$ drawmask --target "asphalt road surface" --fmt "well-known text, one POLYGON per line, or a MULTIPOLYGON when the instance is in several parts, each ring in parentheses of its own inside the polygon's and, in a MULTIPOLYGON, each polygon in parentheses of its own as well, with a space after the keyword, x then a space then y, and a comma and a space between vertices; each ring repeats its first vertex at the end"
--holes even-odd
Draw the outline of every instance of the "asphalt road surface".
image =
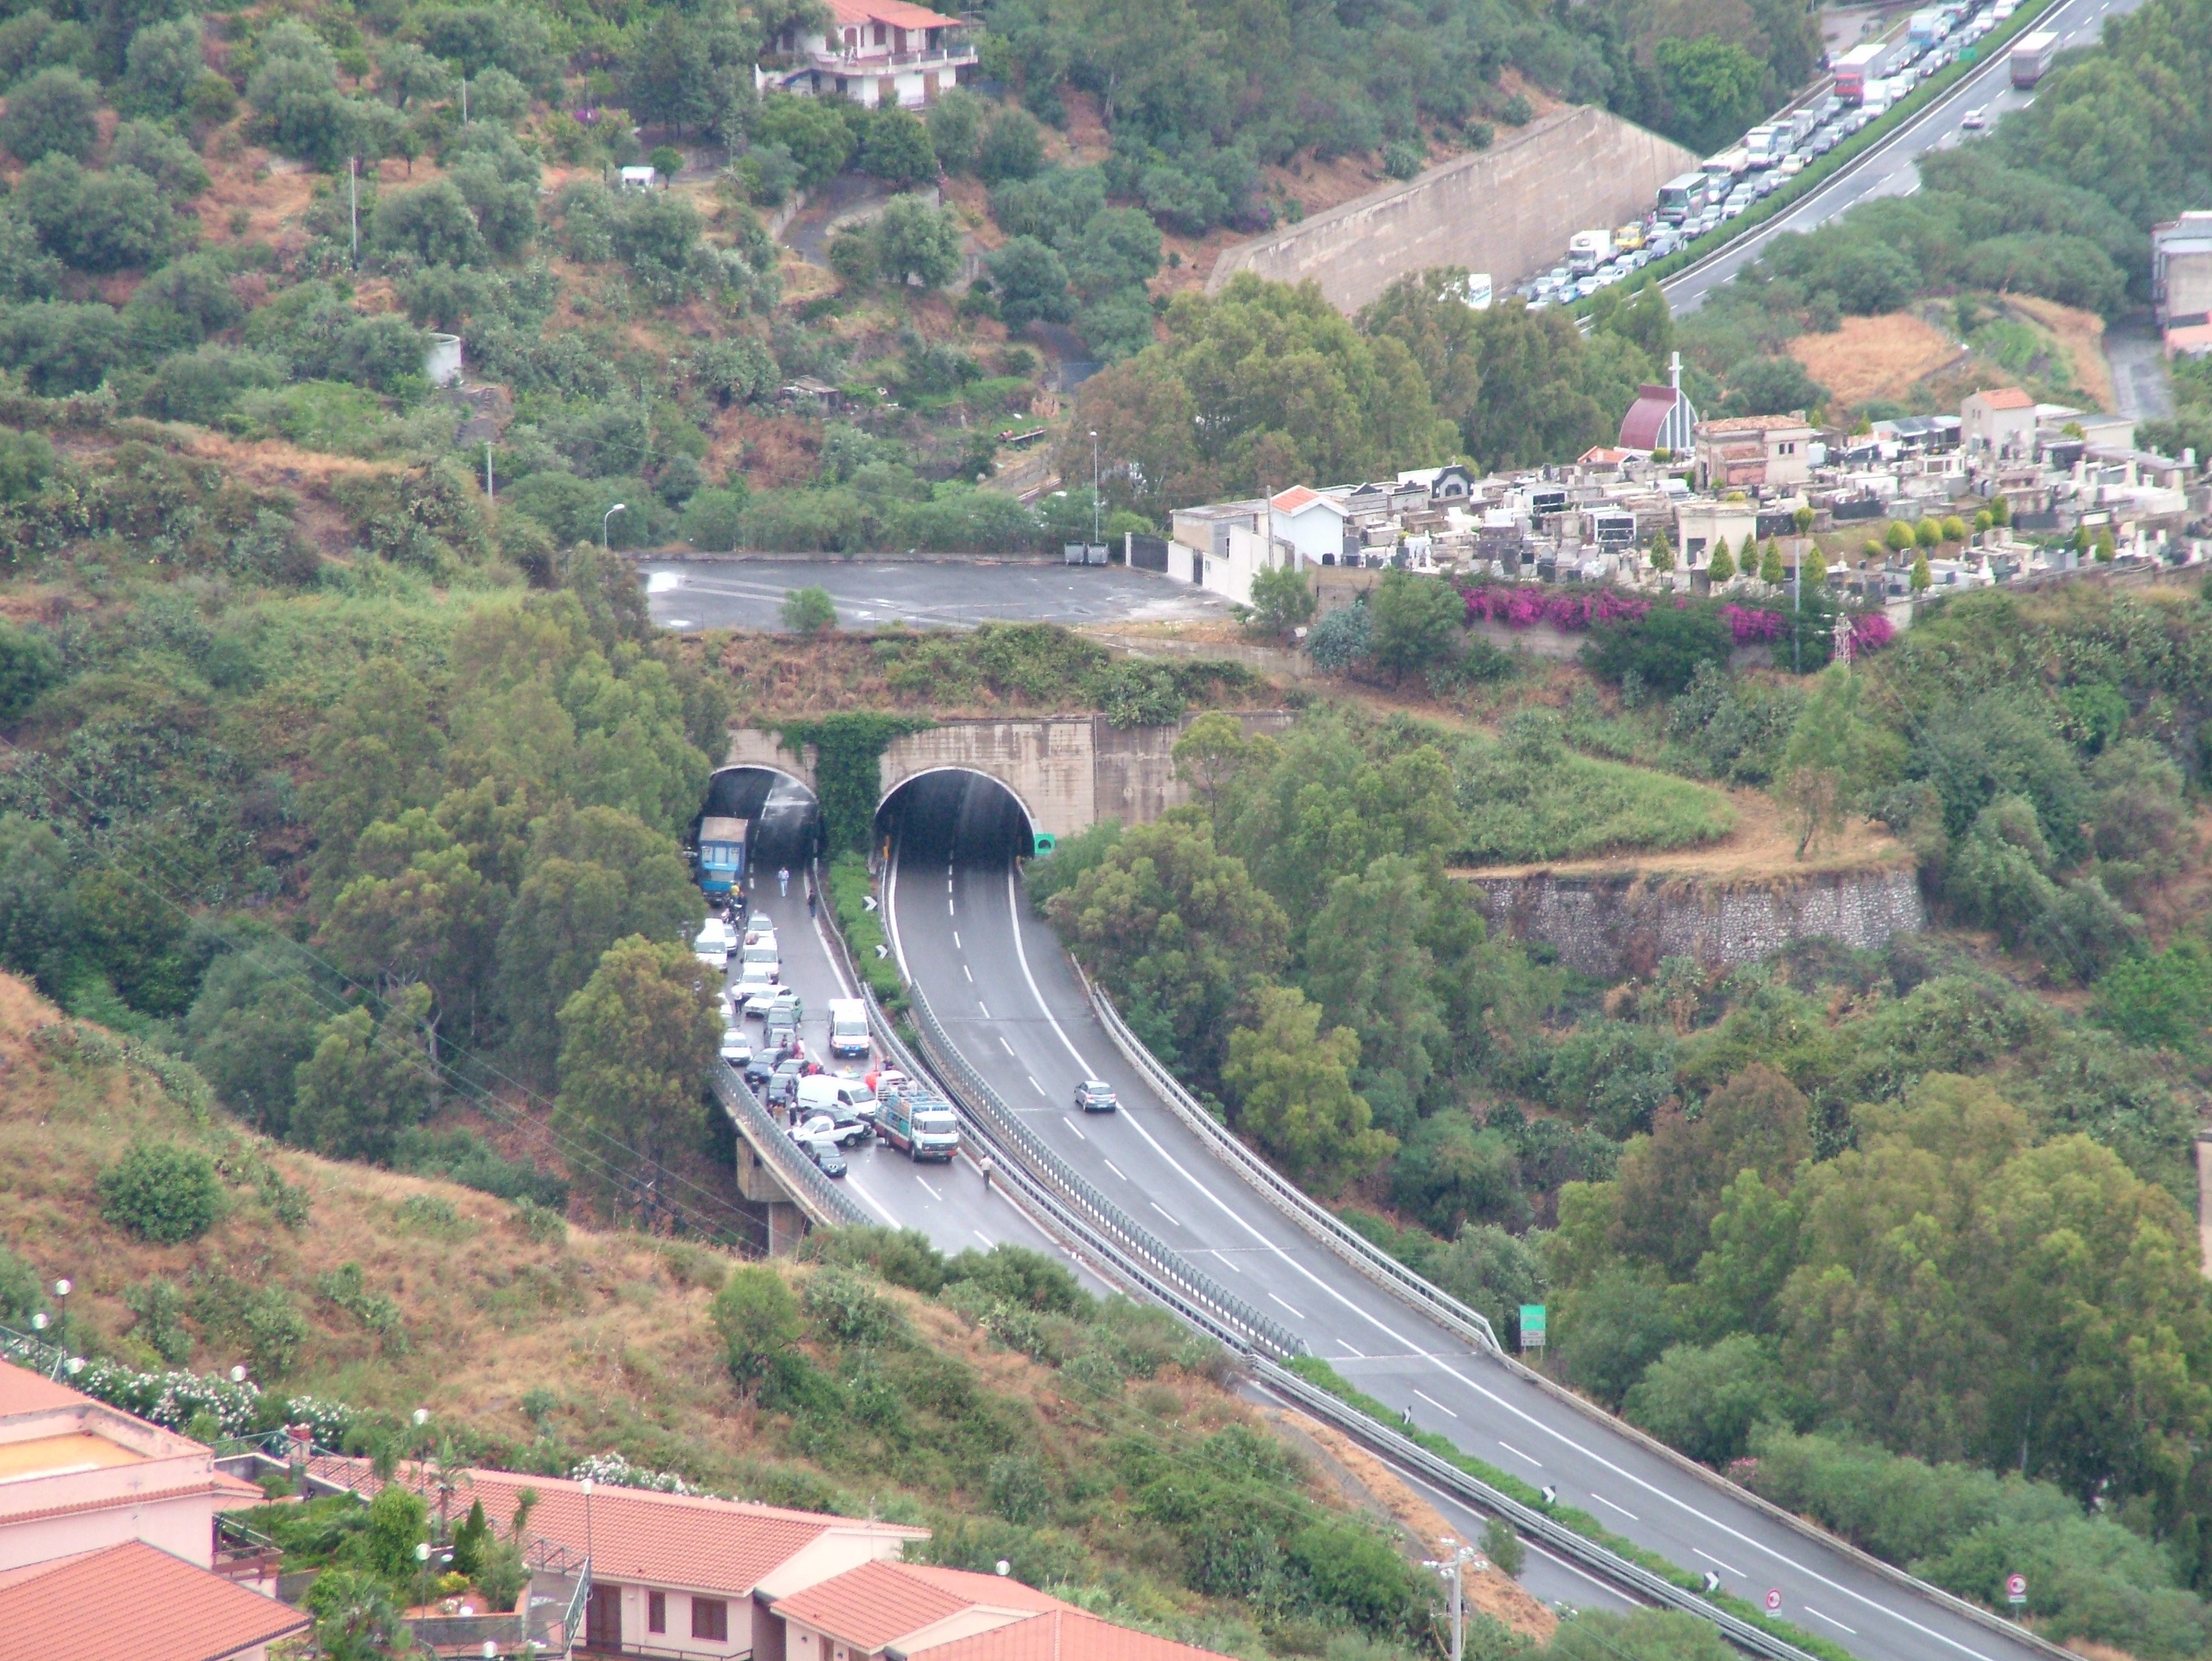
MULTIPOLYGON (((1718 254, 1662 284, 1672 309, 1678 316, 1698 309, 1711 293, 1760 256, 1771 239, 1784 231, 1808 233, 1866 200, 1911 194, 1919 189, 1918 161, 1923 154, 1974 137, 1960 124, 1966 112, 1982 106, 1993 128, 2001 114, 2027 106, 2034 94, 2011 87, 2008 47, 2003 47, 1955 83, 1946 94, 1784 213, 1725 247, 1718 254)), ((2094 45, 2106 17, 2130 13, 2142 0, 2062 0, 2031 27, 2058 33, 2060 51, 2094 45)))
MULTIPOLYGON (((718 774, 710 809, 754 819, 752 912, 770 918, 776 929, 784 983, 799 992, 805 1008, 800 1034, 809 1052, 834 1073, 863 1075, 872 1064, 867 1058, 831 1058, 828 1051, 830 999, 856 995, 818 916, 810 918, 805 902, 805 869, 815 839, 815 803, 803 786, 763 770, 744 769, 718 774), (778 868, 792 872, 788 893, 779 893, 778 868)), ((917 1163, 888 1147, 872 1143, 845 1150, 849 1174, 841 1181, 852 1197, 887 1227, 919 1229, 946 1254, 1008 1242, 1039 1250, 1070 1264, 1094 1292, 1103 1286, 997 1190, 987 1190, 973 1159, 963 1154, 949 1164, 917 1163)), ((763 1034, 760 1020, 744 1022, 756 1044, 763 1034)))
POLYGON ((649 562, 641 567, 654 622, 678 631, 716 628, 781 629, 778 609, 787 592, 816 585, 831 594, 842 624, 873 627, 900 622, 920 628, 964 627, 991 621, 1048 621, 1068 625, 1171 620, 1227 615, 1222 597, 1153 573, 1121 567, 945 560, 904 561, 750 560, 736 557, 726 560, 649 562))
MULTIPOLYGON (((1012 799, 990 780, 939 775, 965 794, 957 802, 915 795, 901 808, 886 901, 898 955, 963 1055, 1054 1149, 1174 1248, 1282 1323, 1355 1384, 1472 1454, 1544 1486, 1681 1567, 1717 1573, 1728 1590, 1757 1602, 1775 1591, 1783 1616, 1872 1661, 2023 1661, 2035 1652, 1873 1573, 1837 1549, 1806 1538, 1550 1395, 1394 1300, 1289 1221, 1209 1152, 1123 1059, 1094 1018, 1058 941, 1028 906, 1012 853, 1025 827, 1012 799), (1088 1076, 1112 1083, 1122 1106, 1113 1114, 1079 1114, 1071 1106, 1074 1084, 1088 1076)), ((1586 1583, 1578 1591, 1540 1592, 1602 1607, 1586 1583)))

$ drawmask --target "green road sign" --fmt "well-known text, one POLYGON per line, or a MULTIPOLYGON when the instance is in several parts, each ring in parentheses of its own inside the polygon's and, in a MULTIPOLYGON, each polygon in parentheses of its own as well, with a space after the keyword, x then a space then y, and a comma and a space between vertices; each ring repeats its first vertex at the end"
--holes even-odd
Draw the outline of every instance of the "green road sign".
POLYGON ((1520 1306, 1519 1315, 1521 1347, 1524 1349, 1543 1348, 1546 1343, 1547 1327, 1547 1306, 1540 1304, 1524 1304, 1520 1306))
POLYGON ((1056 846, 1056 839, 1052 834, 1040 832, 1034 834, 1034 853, 1040 857, 1052 853, 1056 846))

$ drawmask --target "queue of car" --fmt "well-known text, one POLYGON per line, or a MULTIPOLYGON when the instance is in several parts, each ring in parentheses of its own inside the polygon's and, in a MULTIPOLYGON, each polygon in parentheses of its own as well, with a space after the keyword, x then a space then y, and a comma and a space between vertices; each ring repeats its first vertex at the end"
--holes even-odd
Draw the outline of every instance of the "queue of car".
MULTIPOLYGON (((1585 230, 1571 237, 1565 262, 1519 284, 1515 290, 1532 310, 1573 304, 1621 282, 1747 211, 1876 119, 1917 84, 1945 67, 2011 15, 2019 0, 1984 0, 1979 7, 1953 0, 1912 15, 1905 34, 1883 51, 1882 78, 1863 82, 1838 76, 1836 92, 1792 107, 1747 132, 1739 142, 1706 161, 1699 170, 1668 181, 1650 214, 1618 227, 1585 230)), ((1967 112, 1960 125, 1969 131, 1985 127, 1989 112, 1984 108, 1967 112)))

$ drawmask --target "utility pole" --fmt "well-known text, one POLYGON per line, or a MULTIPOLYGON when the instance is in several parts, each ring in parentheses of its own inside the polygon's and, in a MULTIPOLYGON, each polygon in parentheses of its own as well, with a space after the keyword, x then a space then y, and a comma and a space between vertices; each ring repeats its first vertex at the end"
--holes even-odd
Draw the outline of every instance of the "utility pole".
POLYGON ((1101 536, 1099 494, 1101 476, 1100 464, 1099 435, 1095 429, 1090 432, 1094 451, 1093 527, 1091 545, 1096 546, 1099 544, 1101 536))
POLYGON ((470 118, 468 106, 468 82, 465 76, 460 82, 461 98, 463 107, 464 126, 469 124, 470 118))
POLYGON ((359 264, 358 205, 358 156, 349 156, 349 209, 351 235, 351 256, 352 263, 357 270, 359 264))
POLYGON ((1449 1588, 1449 1661, 1464 1661, 1464 1572, 1468 1566, 1474 1565, 1479 1572, 1488 1566, 1486 1561, 1472 1547, 1461 1545, 1450 1537, 1445 1537, 1439 1542, 1449 1555, 1444 1559, 1425 1561, 1424 1566, 1437 1573, 1449 1588))
POLYGON ((485 446, 485 488, 488 501, 495 501, 495 494, 493 463, 493 443, 487 439, 485 446))

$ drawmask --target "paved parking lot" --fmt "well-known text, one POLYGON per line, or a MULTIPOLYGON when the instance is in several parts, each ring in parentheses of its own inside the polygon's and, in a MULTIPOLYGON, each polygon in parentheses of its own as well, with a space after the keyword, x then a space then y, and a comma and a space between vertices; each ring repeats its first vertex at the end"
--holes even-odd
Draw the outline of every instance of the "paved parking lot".
POLYGON ((643 563, 641 567, 653 618, 668 629, 780 628, 779 607, 787 591, 817 585, 830 593, 845 627, 877 627, 899 621, 920 628, 971 627, 988 621, 1053 621, 1066 625, 1200 618, 1225 615, 1226 600, 1154 573, 1121 567, 1072 567, 1054 564, 978 561, 768 560, 736 558, 643 563))

